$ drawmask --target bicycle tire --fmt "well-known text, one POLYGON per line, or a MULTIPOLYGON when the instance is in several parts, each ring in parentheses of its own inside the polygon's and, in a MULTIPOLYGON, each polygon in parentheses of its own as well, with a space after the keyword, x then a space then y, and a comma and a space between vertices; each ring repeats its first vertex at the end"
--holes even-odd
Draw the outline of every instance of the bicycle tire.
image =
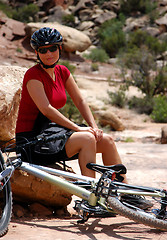
MULTIPOLYGON (((3 188, 0 191, 0 237, 4 236, 7 232, 8 230, 8 226, 10 222, 12 213, 12 195, 10 183, 8 180, 9 179, 4 179, 1 183, 3 184, 3 188)), ((0 164, 0 173, 3 169, 4 171, 4 161, 1 155, 0 164)))
POLYGON ((167 221, 165 220, 159 219, 155 217, 151 214, 151 212, 149 213, 143 210, 133 210, 133 209, 126 206, 122 203, 120 202, 118 198, 114 197, 109 197, 108 199, 108 203, 110 206, 114 211, 122 216, 126 217, 131 220, 135 221, 135 222, 143 224, 147 226, 155 228, 160 230, 167 231, 167 221))

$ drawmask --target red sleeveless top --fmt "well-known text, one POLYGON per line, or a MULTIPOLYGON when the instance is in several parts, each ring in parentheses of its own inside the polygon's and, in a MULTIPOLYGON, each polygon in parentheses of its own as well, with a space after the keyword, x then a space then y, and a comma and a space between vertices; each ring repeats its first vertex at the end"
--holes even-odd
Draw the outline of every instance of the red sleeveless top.
POLYGON ((56 65, 55 68, 55 81, 51 78, 49 74, 39 65, 41 64, 38 64, 27 70, 24 77, 23 82, 21 99, 19 109, 17 121, 16 126, 16 133, 32 131, 34 124, 39 112, 39 110, 33 101, 28 92, 26 85, 29 80, 34 79, 38 80, 43 83, 44 89, 50 103, 54 108, 58 109, 62 108, 65 104, 67 99, 65 89, 65 84, 70 74, 70 72, 65 66, 61 65, 56 65))

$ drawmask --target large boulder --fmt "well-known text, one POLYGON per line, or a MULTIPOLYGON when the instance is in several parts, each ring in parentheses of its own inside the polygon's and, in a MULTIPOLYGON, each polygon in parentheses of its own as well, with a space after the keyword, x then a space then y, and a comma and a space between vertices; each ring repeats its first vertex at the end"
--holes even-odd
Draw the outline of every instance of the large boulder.
POLYGON ((28 69, 16 66, 0 66, 0 141, 7 141, 15 136, 15 129, 16 121, 18 110, 20 99, 21 93, 21 89, 24 72, 28 69))
POLYGON ((110 111, 111 110, 105 111, 102 110, 100 111, 95 112, 95 115, 99 122, 101 126, 107 126, 107 125, 111 127, 111 129, 113 129, 117 131, 121 131, 125 130, 125 127, 121 121, 115 114, 110 111))
POLYGON ((28 28, 29 26, 28 32, 31 34, 35 31, 41 28, 46 27, 54 28, 58 30, 62 35, 64 40, 63 43, 63 47, 66 52, 73 52, 77 51, 82 52, 86 50, 91 44, 91 40, 90 39, 87 35, 80 31, 73 28, 62 25, 56 22, 52 23, 53 22, 49 22, 45 23, 28 23, 28 28))
MULTIPOLYGON (((50 183, 40 179, 28 173, 21 170, 16 170, 13 175, 11 179, 11 183, 14 201, 21 202, 29 204, 36 202, 41 204, 47 206, 58 208, 66 207, 71 201, 71 197, 72 195, 66 192, 60 188, 50 183)), ((63 169, 58 165, 53 166, 61 170, 63 169)), ((69 167, 67 170, 72 171, 69 167)))

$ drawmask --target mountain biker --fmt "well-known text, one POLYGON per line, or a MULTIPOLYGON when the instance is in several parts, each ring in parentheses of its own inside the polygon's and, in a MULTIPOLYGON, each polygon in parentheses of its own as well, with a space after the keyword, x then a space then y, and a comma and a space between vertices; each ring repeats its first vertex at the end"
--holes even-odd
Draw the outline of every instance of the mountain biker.
MULTIPOLYGON (((105 165, 121 164, 121 160, 111 135, 104 133, 97 125, 87 103, 82 96, 78 87, 70 71, 64 65, 57 65, 61 54, 63 39, 61 34, 55 29, 44 27, 34 32, 31 37, 30 43, 37 56, 38 64, 28 69, 24 76, 21 99, 19 109, 16 127, 16 136, 17 142, 21 137, 28 139, 35 136, 39 133, 39 126, 43 128, 46 123, 55 123, 54 128, 58 127, 58 131, 65 131, 66 137, 63 143, 63 147, 60 147, 60 141, 55 141, 56 153, 46 159, 49 163, 50 160, 55 161, 59 159, 68 159, 74 157, 77 153, 81 173, 86 176, 95 177, 94 171, 87 169, 86 164, 90 162, 96 163, 96 153, 101 153, 104 166, 105 165), (58 109, 62 108, 66 103, 66 95, 65 91, 67 91, 73 102, 88 125, 86 126, 78 125, 64 116, 58 109)), ((37 156, 32 152, 32 158, 33 162, 37 162, 37 156)), ((127 182, 126 176, 124 176, 124 182, 127 182)))

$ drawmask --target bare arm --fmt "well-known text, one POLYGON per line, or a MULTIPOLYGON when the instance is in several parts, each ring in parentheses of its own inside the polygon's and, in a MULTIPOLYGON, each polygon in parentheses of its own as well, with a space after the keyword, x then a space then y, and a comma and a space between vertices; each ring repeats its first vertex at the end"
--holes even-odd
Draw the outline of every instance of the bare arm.
POLYGON ((28 91, 32 99, 38 108, 40 112, 44 115, 49 119, 54 122, 65 127, 75 131, 88 131, 94 134, 94 130, 93 132, 92 128, 82 128, 77 125, 71 121, 62 114, 50 104, 45 92, 43 85, 40 81, 33 79, 28 81, 27 86, 28 91))
POLYGON ((66 83, 66 90, 67 90, 75 105, 78 109, 82 116, 88 124, 93 130, 93 134, 95 135, 97 141, 98 141, 102 138, 103 134, 103 131, 98 128, 95 121, 90 109, 87 103, 84 98, 83 98, 77 85, 75 81, 72 76, 71 74, 66 83))

